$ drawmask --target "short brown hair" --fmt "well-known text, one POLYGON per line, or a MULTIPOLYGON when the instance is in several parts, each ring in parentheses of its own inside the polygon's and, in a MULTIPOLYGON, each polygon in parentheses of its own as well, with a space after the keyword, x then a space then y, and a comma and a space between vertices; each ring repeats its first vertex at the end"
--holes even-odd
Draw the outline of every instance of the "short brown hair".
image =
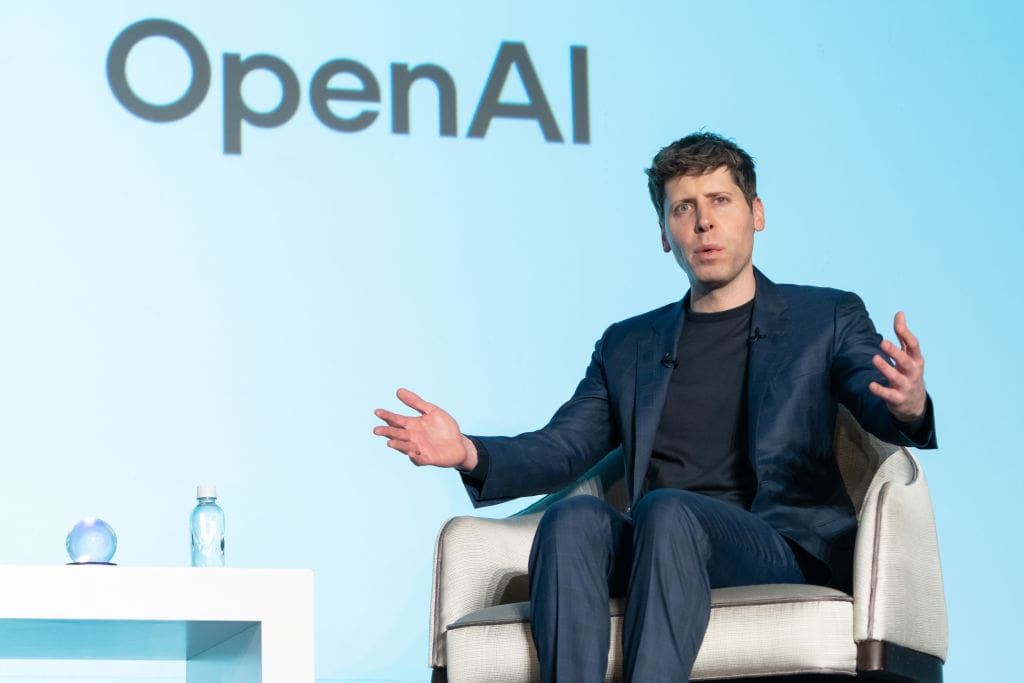
POLYGON ((665 183, 679 176, 704 174, 724 166, 730 170, 733 180, 743 193, 745 199, 751 207, 757 195, 755 165, 751 156, 732 141, 714 133, 701 131, 686 136, 661 149, 654 157, 651 167, 646 170, 649 192, 660 222, 663 222, 663 215, 665 195, 665 183))

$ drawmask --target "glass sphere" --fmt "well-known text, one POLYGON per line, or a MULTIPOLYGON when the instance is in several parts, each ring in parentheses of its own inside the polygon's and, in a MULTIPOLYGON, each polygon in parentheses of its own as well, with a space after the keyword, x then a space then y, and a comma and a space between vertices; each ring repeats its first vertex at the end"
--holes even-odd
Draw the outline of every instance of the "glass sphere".
POLYGON ((66 538, 66 550, 74 563, 109 563, 116 550, 117 544, 116 536, 111 526, 103 520, 96 518, 85 518, 74 525, 66 538))

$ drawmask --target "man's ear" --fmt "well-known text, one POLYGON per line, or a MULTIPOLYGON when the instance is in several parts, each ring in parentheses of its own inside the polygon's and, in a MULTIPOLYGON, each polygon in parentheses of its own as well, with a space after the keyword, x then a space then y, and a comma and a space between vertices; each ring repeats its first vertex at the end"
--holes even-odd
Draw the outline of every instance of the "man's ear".
POLYGON ((663 221, 659 221, 659 226, 661 235, 661 239, 663 251, 667 253, 671 251, 671 247, 668 241, 666 232, 663 221))
POLYGON ((754 230, 758 232, 762 231, 765 227, 765 212, 763 203, 759 197, 755 197, 752 207, 754 218, 754 230))

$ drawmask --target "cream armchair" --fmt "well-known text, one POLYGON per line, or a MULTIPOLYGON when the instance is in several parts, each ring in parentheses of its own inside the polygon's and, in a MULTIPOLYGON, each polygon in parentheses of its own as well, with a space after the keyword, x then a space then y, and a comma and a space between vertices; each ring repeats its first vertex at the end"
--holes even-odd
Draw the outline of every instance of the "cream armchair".
MULTIPOLYGON (((844 409, 837 422, 836 450, 846 487, 860 518, 855 553, 853 596, 825 587, 802 585, 765 585, 713 590, 711 619, 691 679, 814 680, 824 677, 938 683, 947 651, 947 620, 935 528, 928 487, 918 460, 908 449, 885 444, 864 432, 844 409)), ((604 497, 621 510, 626 504, 620 453, 614 451, 570 489, 547 497, 508 519, 454 518, 442 527, 436 544, 430 623, 430 660, 434 683, 525 683, 538 680, 538 664, 530 636, 526 567, 534 532, 543 510, 560 497, 585 493, 604 497)), ((622 680, 621 633, 623 606, 620 600, 610 601, 612 639, 606 681, 622 680)))

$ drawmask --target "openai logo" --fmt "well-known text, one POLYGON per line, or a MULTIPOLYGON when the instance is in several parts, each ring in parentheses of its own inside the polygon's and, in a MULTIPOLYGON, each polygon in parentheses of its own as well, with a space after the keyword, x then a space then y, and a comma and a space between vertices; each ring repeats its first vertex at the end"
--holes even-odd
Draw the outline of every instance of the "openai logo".
MULTIPOLYGON (((129 111, 144 120, 162 123, 177 121, 190 115, 202 104, 210 88, 212 77, 210 57, 200 40, 183 25, 164 19, 146 19, 128 26, 114 40, 108 52, 106 66, 108 82, 116 99, 129 111), (128 80, 127 65, 132 50, 143 41, 156 37, 170 39, 183 50, 191 65, 191 78, 179 98, 167 103, 153 103, 139 96, 128 80)), ((283 58, 270 54, 257 54, 244 57, 236 53, 223 53, 223 153, 241 154, 243 123, 262 129, 282 126, 294 116, 300 104, 300 82, 294 70, 283 58), (275 106, 263 110, 255 109, 243 98, 244 79, 257 72, 265 72, 278 81, 281 96, 275 106)), ((469 138, 485 138, 494 119, 526 119, 536 121, 545 142, 563 143, 563 135, 524 42, 501 42, 465 136, 469 138), (526 102, 503 101, 502 92, 513 71, 519 76, 526 102)), ((367 66, 353 59, 333 59, 321 65, 310 78, 308 90, 309 104, 320 123, 334 131, 353 133, 369 128, 381 116, 381 82, 367 66), (331 102, 353 103, 344 116, 331 107, 331 102), (352 87, 340 87, 331 83, 339 75, 352 87)), ((429 63, 413 66, 398 62, 390 64, 391 133, 410 134, 410 87, 419 80, 432 83, 437 89, 439 136, 458 137, 455 79, 444 67, 429 63)), ((571 46, 569 50, 570 93, 571 111, 569 115, 572 143, 590 143, 589 90, 586 46, 571 46)))

